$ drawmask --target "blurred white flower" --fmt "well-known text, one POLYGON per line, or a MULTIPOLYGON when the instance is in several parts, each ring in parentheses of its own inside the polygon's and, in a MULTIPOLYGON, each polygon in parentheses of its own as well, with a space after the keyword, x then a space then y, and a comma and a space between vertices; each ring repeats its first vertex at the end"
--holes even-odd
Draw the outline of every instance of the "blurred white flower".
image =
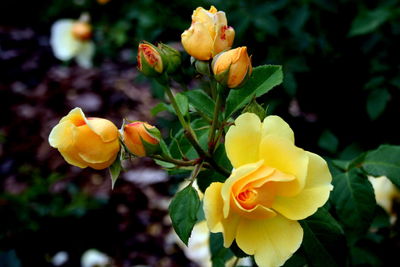
POLYGON ((393 224, 396 219, 396 215, 393 209, 393 201, 396 199, 400 199, 400 192, 389 179, 385 176, 375 177, 369 176, 368 178, 374 188, 375 196, 378 205, 379 205, 391 216, 390 220, 393 224))
POLYGON ((105 254, 95 249, 90 249, 85 252, 84 253, 81 258, 81 266, 84 267, 103 267, 110 266, 111 261, 109 257, 105 254))
POLYGON ((54 266, 58 266, 62 265, 68 261, 69 257, 68 253, 64 251, 59 251, 61 252, 58 252, 52 257, 51 262, 54 266))
POLYGON ((70 60, 74 58, 80 67, 89 68, 92 66, 92 58, 94 54, 95 48, 94 44, 91 40, 92 31, 91 26, 88 22, 88 16, 83 15, 80 20, 64 19, 59 20, 54 23, 51 28, 51 32, 50 43, 55 57, 63 61, 70 60))

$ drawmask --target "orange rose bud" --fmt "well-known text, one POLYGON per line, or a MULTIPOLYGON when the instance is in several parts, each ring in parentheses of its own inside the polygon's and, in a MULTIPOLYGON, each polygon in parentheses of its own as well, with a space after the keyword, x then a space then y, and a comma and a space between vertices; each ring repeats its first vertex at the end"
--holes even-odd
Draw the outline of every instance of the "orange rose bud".
POLYGON ((251 58, 248 56, 246 47, 241 47, 229 50, 225 52, 222 52, 213 59, 212 66, 215 78, 220 83, 225 85, 230 88, 235 88, 243 85, 252 72, 251 58))
POLYGON ((137 121, 132 123, 125 125, 123 129, 123 140, 125 144, 131 153, 139 157, 149 156, 156 153, 159 149, 159 144, 161 137, 159 130, 155 127, 146 123, 146 122, 137 121))
POLYGON ((84 41, 90 40, 92 36, 92 27, 89 23, 81 21, 77 21, 72 27, 72 33, 73 35, 77 40, 84 41))
POLYGON ((150 43, 146 42, 139 43, 137 58, 138 68, 144 75, 152 77, 158 76, 163 73, 165 67, 163 63, 166 60, 163 60, 163 55, 161 51, 155 46, 150 43))

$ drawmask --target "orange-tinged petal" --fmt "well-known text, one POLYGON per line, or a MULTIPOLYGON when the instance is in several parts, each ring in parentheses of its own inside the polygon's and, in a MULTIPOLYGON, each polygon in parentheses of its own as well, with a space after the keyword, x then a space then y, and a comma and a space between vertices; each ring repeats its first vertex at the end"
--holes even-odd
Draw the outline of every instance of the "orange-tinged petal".
POLYGON ((102 141, 101 137, 91 130, 87 125, 83 125, 75 128, 74 132, 75 146, 79 152, 79 156, 84 160, 89 163, 103 163, 110 160, 112 158, 118 153, 119 149, 119 141, 117 140, 110 142, 106 143, 102 141))
POLYGON ((233 213, 228 214, 228 215, 225 219, 222 212, 223 208, 223 201, 221 195, 222 183, 215 182, 210 185, 205 192, 204 198, 204 202, 203 207, 208 226, 211 232, 215 233, 218 232, 222 232, 224 237, 224 246, 229 247, 232 243, 235 238, 237 225, 238 225, 240 217, 233 213))
MULTIPOLYGON (((254 163, 244 165, 239 168, 234 170, 229 178, 225 181, 221 190, 222 199, 224 203, 223 208, 223 215, 225 218, 229 215, 230 211, 231 200, 232 188, 238 180, 239 180, 257 171, 263 163, 262 159, 261 161, 254 163)), ((262 177, 257 177, 260 178, 262 177)))
POLYGON ((60 153, 67 162, 68 163, 75 166, 82 168, 84 168, 88 167, 88 163, 83 160, 79 155, 77 150, 73 147, 67 147, 69 148, 59 149, 59 151, 60 153))
POLYGON ((309 162, 307 177, 304 189, 297 195, 293 197, 276 197, 272 208, 287 218, 294 220, 301 220, 315 213, 317 209, 325 204, 329 197, 330 191, 334 188, 331 184, 332 178, 326 163, 321 157, 313 153, 308 152, 309 162))
POLYGON ((235 125, 230 127, 226 135, 225 142, 226 153, 234 168, 237 168, 242 165, 259 161, 259 149, 261 138, 261 128, 262 124, 258 116, 252 113, 246 113, 239 116, 235 121, 235 125))
POLYGON ((260 144, 259 157, 265 161, 264 165, 275 168, 283 173, 295 176, 297 178, 291 182, 283 184, 277 184, 277 195, 288 196, 293 196, 299 193, 304 188, 306 180, 309 158, 307 152, 295 146, 289 139, 274 135, 268 135, 263 138, 260 144))
MULTIPOLYGON (((111 157, 108 161, 101 163, 87 163, 88 166, 94 169, 99 170, 104 169, 110 166, 115 160, 118 154, 118 153, 115 153, 114 156, 111 157)), ((116 151, 118 152, 118 150, 116 151)))
POLYGON ((203 23, 196 22, 191 25, 191 27, 182 34, 181 37, 182 44, 187 53, 199 60, 209 60, 212 55, 213 44, 213 40, 207 28, 203 23))
POLYGON ((113 141, 117 139, 119 134, 118 129, 111 121, 101 118, 88 118, 86 121, 90 129, 97 134, 101 138, 103 142, 109 142, 113 141))
POLYGON ((272 218, 260 220, 241 219, 237 228, 236 241, 238 246, 246 253, 250 255, 254 255, 256 263, 260 266, 282 266, 286 260, 290 258, 293 254, 301 245, 303 236, 303 230, 298 222, 290 220, 278 215, 272 218))
POLYGON ((75 125, 76 126, 80 126, 86 124, 86 120, 85 115, 81 109, 82 108, 75 107, 77 108, 72 109, 69 113, 60 120, 60 124, 62 122, 69 121, 75 125))
POLYGON ((262 129, 262 135, 263 137, 268 135, 271 134, 286 138, 294 143, 294 135, 293 131, 290 127, 283 119, 278 116, 272 115, 270 115, 265 118, 263 122, 262 129))
POLYGON ((248 70, 249 66, 248 61, 247 48, 245 47, 240 47, 236 56, 236 58, 233 58, 232 64, 229 71, 228 82, 228 84, 227 84, 229 88, 234 88, 241 84, 244 79, 248 73, 248 70))

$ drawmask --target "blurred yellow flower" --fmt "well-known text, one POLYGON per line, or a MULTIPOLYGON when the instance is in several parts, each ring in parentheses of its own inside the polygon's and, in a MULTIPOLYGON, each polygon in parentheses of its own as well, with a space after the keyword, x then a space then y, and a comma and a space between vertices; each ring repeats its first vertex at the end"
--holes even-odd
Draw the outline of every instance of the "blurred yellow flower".
POLYGON ((182 45, 188 54, 199 60, 208 60, 222 51, 228 49, 232 46, 235 34, 233 27, 228 27, 225 13, 223 11, 219 11, 212 5, 208 11, 201 7, 199 7, 192 13, 192 23, 189 29, 184 31, 181 36, 182 45))
POLYGON ((97 0, 98 3, 103 5, 106 4, 112 0, 97 0))
POLYGON ((90 167, 96 169, 103 169, 109 167, 115 160, 120 148, 118 137, 119 133, 117 128, 111 121, 101 118, 86 118, 83 112, 80 108, 75 108, 69 112, 69 114, 61 119, 59 123, 53 128, 49 136, 49 142, 52 147, 57 148, 66 161, 70 164, 81 168, 90 167))
POLYGON ((330 192, 333 188, 331 184, 331 175, 325 161, 319 156, 294 146, 294 135, 289 125, 278 116, 267 116, 262 123, 254 113, 244 113, 235 120, 235 126, 230 127, 226 136, 225 145, 228 157, 234 168, 230 177, 223 183, 212 183, 207 189, 204 196, 204 211, 211 232, 222 232, 224 237, 224 246, 229 247, 235 239, 237 244, 246 254, 254 255, 256 263, 260 266, 281 266, 301 246, 303 235, 303 231, 297 220, 302 220, 311 215, 328 200, 330 192))
POLYGON ((56 58, 63 61, 67 61, 74 58, 80 67, 89 68, 92 66, 92 59, 94 54, 95 48, 94 44, 91 40, 92 32, 91 25, 84 21, 80 21, 69 19, 62 19, 57 21, 52 25, 51 30, 50 44, 56 58))
POLYGON ((153 126, 145 122, 137 121, 132 123, 131 123, 124 126, 123 135, 123 141, 130 151, 132 153, 137 156, 141 157, 148 156, 155 151, 148 151, 153 149, 156 150, 159 146, 160 137, 153 134, 150 132, 156 130, 158 133, 158 130, 153 126))
POLYGON ((395 212, 393 209, 393 204, 395 200, 400 200, 400 192, 390 180, 385 176, 376 177, 368 176, 369 180, 373 187, 377 204, 381 206, 390 216, 391 223, 394 223, 397 217, 395 212))
POLYGON ((240 86, 252 72, 251 60, 247 53, 247 47, 241 47, 229 50, 225 52, 222 52, 215 57, 212 64, 212 68, 215 76, 217 80, 221 83, 226 84, 230 88, 234 88, 240 86))

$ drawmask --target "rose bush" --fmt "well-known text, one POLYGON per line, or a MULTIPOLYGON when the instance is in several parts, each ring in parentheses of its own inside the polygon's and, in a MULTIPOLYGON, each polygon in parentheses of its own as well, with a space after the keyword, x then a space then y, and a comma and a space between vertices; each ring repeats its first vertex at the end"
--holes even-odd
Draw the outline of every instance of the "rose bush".
POLYGON ((86 118, 83 112, 80 108, 75 108, 69 112, 69 114, 61 119, 59 123, 53 128, 49 136, 49 142, 52 147, 57 148, 66 161, 70 164, 81 168, 90 167, 96 169, 103 169, 109 167, 116 159, 120 146, 118 138, 119 134, 117 127, 111 121, 101 118, 86 118))
POLYGON ((229 247, 235 239, 237 244, 246 254, 255 256, 256 263, 261 266, 280 266, 301 246, 303 231, 298 221, 311 215, 328 200, 329 194, 332 189, 330 172, 325 161, 317 155, 294 146, 294 134, 290 127, 279 116, 269 116, 262 122, 255 114, 245 113, 238 117, 227 133, 225 145, 227 154, 234 168, 229 178, 223 183, 213 183, 207 188, 204 198, 204 209, 209 228, 213 232, 222 232, 224 237, 224 246, 229 247))

